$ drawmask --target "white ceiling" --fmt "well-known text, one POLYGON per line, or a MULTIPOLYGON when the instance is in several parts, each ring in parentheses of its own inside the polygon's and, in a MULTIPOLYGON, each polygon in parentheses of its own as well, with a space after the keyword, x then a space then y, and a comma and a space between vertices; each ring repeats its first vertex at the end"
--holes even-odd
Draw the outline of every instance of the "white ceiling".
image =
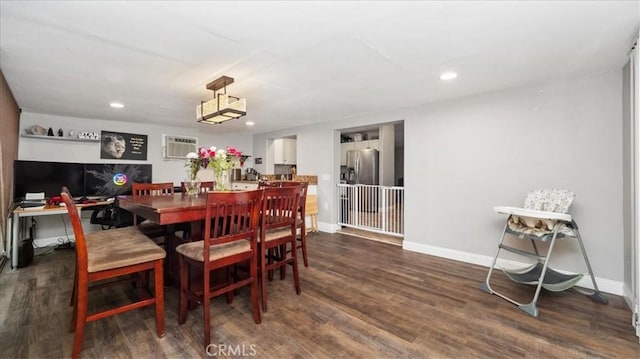
POLYGON ((640 1, 547 1, 401 2, 397 1, 319 2, 114 2, 0 1, 0 67, 20 107, 25 111, 69 116, 194 127, 213 133, 245 131, 263 132, 312 123, 342 119, 571 76, 622 68, 640 21, 640 1), (195 122, 195 106, 213 97, 204 85, 222 75, 234 77, 236 82, 226 89, 229 94, 248 99, 246 118, 213 126, 195 122), (438 79, 442 71, 457 71, 460 77, 447 83, 438 79), (118 111, 107 106, 112 100, 124 103, 126 107, 118 111), (257 123, 252 130, 244 125, 245 119, 257 123))

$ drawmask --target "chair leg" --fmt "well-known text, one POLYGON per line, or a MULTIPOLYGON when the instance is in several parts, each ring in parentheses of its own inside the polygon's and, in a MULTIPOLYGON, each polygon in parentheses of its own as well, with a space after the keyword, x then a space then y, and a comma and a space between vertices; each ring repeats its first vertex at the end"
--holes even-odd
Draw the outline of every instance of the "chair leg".
POLYGON ((297 241, 294 236, 294 238, 292 242, 291 241, 292 249, 292 255, 293 259, 292 268, 293 273, 294 285, 296 292, 298 296, 301 292, 298 270, 297 249, 297 241))
MULTIPOLYGON (((279 251, 277 260, 282 261, 286 260, 287 254, 287 248, 286 243, 282 245, 280 245, 278 251, 279 251)), ((284 266, 280 266, 280 280, 284 280, 286 276, 286 266, 282 265, 284 266)), ((293 247, 295 250, 295 245, 293 247)))
MULTIPOLYGON (((275 248, 271 248, 266 251, 266 258, 267 264, 272 264, 275 257, 275 248)), ((268 280, 271 281, 273 280, 273 276, 274 276, 273 270, 269 270, 268 275, 268 280)))
POLYGON ((267 281, 266 264, 267 260, 265 257, 267 251, 263 249, 261 251, 260 280, 261 293, 262 307, 262 311, 267 313, 267 293, 266 289, 267 281))
MULTIPOLYGON (((231 269, 228 265, 225 270, 226 270, 226 279, 227 285, 231 285, 233 282, 233 277, 231 269)), ((232 290, 233 291, 228 291, 226 294, 226 300, 228 304, 232 304, 234 297, 234 291, 232 290)))
POLYGON ((205 351, 211 340, 210 309, 210 272, 207 270, 204 271, 203 296, 203 301, 202 301, 204 313, 204 345, 205 351))
POLYGON ((73 301, 72 316, 69 329, 69 332, 74 332, 76 328, 78 310, 77 293, 76 294, 73 298, 72 297, 73 301))
POLYGON ((584 259, 586 266, 594 288, 593 292, 589 294, 585 293, 592 299, 603 304, 608 304, 608 300, 599 290, 590 264, 587 255, 584 245, 579 232, 577 224, 573 221, 574 230, 584 259))
POLYGON ((165 334, 164 311, 164 291, 163 284, 163 259, 155 260, 154 269, 155 309, 157 335, 162 338, 165 334))
MULTIPOLYGON (((72 294, 70 300, 69 306, 73 306, 75 302, 75 299, 77 294, 77 290, 78 272, 77 264, 76 262, 74 273, 74 281, 72 290, 72 294)), ((75 324, 72 325, 75 326, 75 324)))
POLYGON ((86 281, 78 282, 78 289, 77 287, 78 294, 75 307, 75 325, 75 334, 72 352, 72 358, 78 358, 82 349, 85 328, 88 308, 88 284, 86 281))
POLYGON ((257 325, 261 323, 261 319, 259 303, 258 282, 257 256, 254 255, 250 262, 250 275, 253 279, 253 282, 251 284, 251 296, 252 308, 254 321, 257 325))
POLYGON ((179 304, 178 323, 180 326, 186 322, 187 308, 188 302, 186 293, 189 270, 188 265, 184 259, 183 255, 179 255, 180 284, 179 304))
POLYGON ((74 277, 74 281, 70 306, 72 306, 72 315, 69 332, 74 332, 75 330, 77 319, 78 297, 78 276, 77 263, 74 277))
MULTIPOLYGON (((301 238, 300 236, 304 266, 306 267, 310 266, 308 264, 307 252, 306 237, 306 225, 304 220, 302 225, 301 232, 301 238)), ((297 248, 297 243, 296 246, 297 248)))

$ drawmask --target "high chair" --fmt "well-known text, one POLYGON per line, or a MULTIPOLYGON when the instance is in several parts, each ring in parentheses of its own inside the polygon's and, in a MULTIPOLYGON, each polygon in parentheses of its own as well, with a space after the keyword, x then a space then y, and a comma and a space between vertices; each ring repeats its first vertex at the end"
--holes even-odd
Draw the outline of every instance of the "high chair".
POLYGON ((537 301, 542 288, 552 291, 561 291, 571 288, 581 280, 584 274, 566 274, 549 268, 549 262, 557 239, 570 238, 577 238, 594 290, 580 289, 576 290, 603 304, 608 304, 606 297, 599 291, 576 222, 568 212, 576 195, 569 190, 551 189, 539 189, 528 193, 524 203, 524 208, 506 207, 493 207, 498 214, 507 214, 507 219, 497 251, 481 289, 487 293, 494 294, 516 305, 522 310, 535 317, 538 316, 537 301), (535 264, 519 269, 511 270, 503 269, 504 273, 512 280, 519 283, 537 286, 532 300, 528 303, 520 303, 509 297, 492 289, 490 280, 501 250, 507 251, 523 257, 535 260, 535 264), (532 252, 516 248, 504 243, 507 233, 521 239, 529 240, 532 246, 532 252), (538 246, 542 242, 549 243, 546 255, 540 253, 538 246))

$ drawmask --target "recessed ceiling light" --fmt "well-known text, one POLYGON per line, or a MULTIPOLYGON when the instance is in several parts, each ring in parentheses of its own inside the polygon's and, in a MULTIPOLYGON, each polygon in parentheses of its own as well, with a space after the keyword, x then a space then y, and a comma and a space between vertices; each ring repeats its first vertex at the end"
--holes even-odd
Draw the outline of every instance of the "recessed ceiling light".
POLYGON ((453 72, 446 72, 440 75, 440 77, 441 80, 451 80, 456 78, 457 77, 457 73, 453 72))
POLYGON ((121 103, 116 102, 112 102, 111 104, 110 102, 110 106, 113 108, 117 108, 119 109, 124 108, 124 105, 121 103))
POLYGON ((246 124, 248 126, 254 126, 255 123, 252 121, 247 121, 246 124))

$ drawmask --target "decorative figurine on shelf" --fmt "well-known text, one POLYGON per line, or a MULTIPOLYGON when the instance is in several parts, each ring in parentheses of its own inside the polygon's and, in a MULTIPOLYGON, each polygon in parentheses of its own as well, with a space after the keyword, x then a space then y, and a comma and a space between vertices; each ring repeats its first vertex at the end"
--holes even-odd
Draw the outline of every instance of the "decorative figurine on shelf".
POLYGON ((71 138, 74 138, 75 136, 75 134, 73 130, 69 130, 68 136, 71 138))
POLYGON ((51 127, 48 129, 47 136, 54 136, 53 129, 51 127))
POLYGON ((39 125, 33 125, 27 129, 27 133, 29 134, 41 136, 45 136, 47 134, 47 130, 43 127, 39 125))
POLYGON ((64 133, 62 129, 60 127, 58 131, 58 136, 61 137, 65 136, 64 135, 64 133))

